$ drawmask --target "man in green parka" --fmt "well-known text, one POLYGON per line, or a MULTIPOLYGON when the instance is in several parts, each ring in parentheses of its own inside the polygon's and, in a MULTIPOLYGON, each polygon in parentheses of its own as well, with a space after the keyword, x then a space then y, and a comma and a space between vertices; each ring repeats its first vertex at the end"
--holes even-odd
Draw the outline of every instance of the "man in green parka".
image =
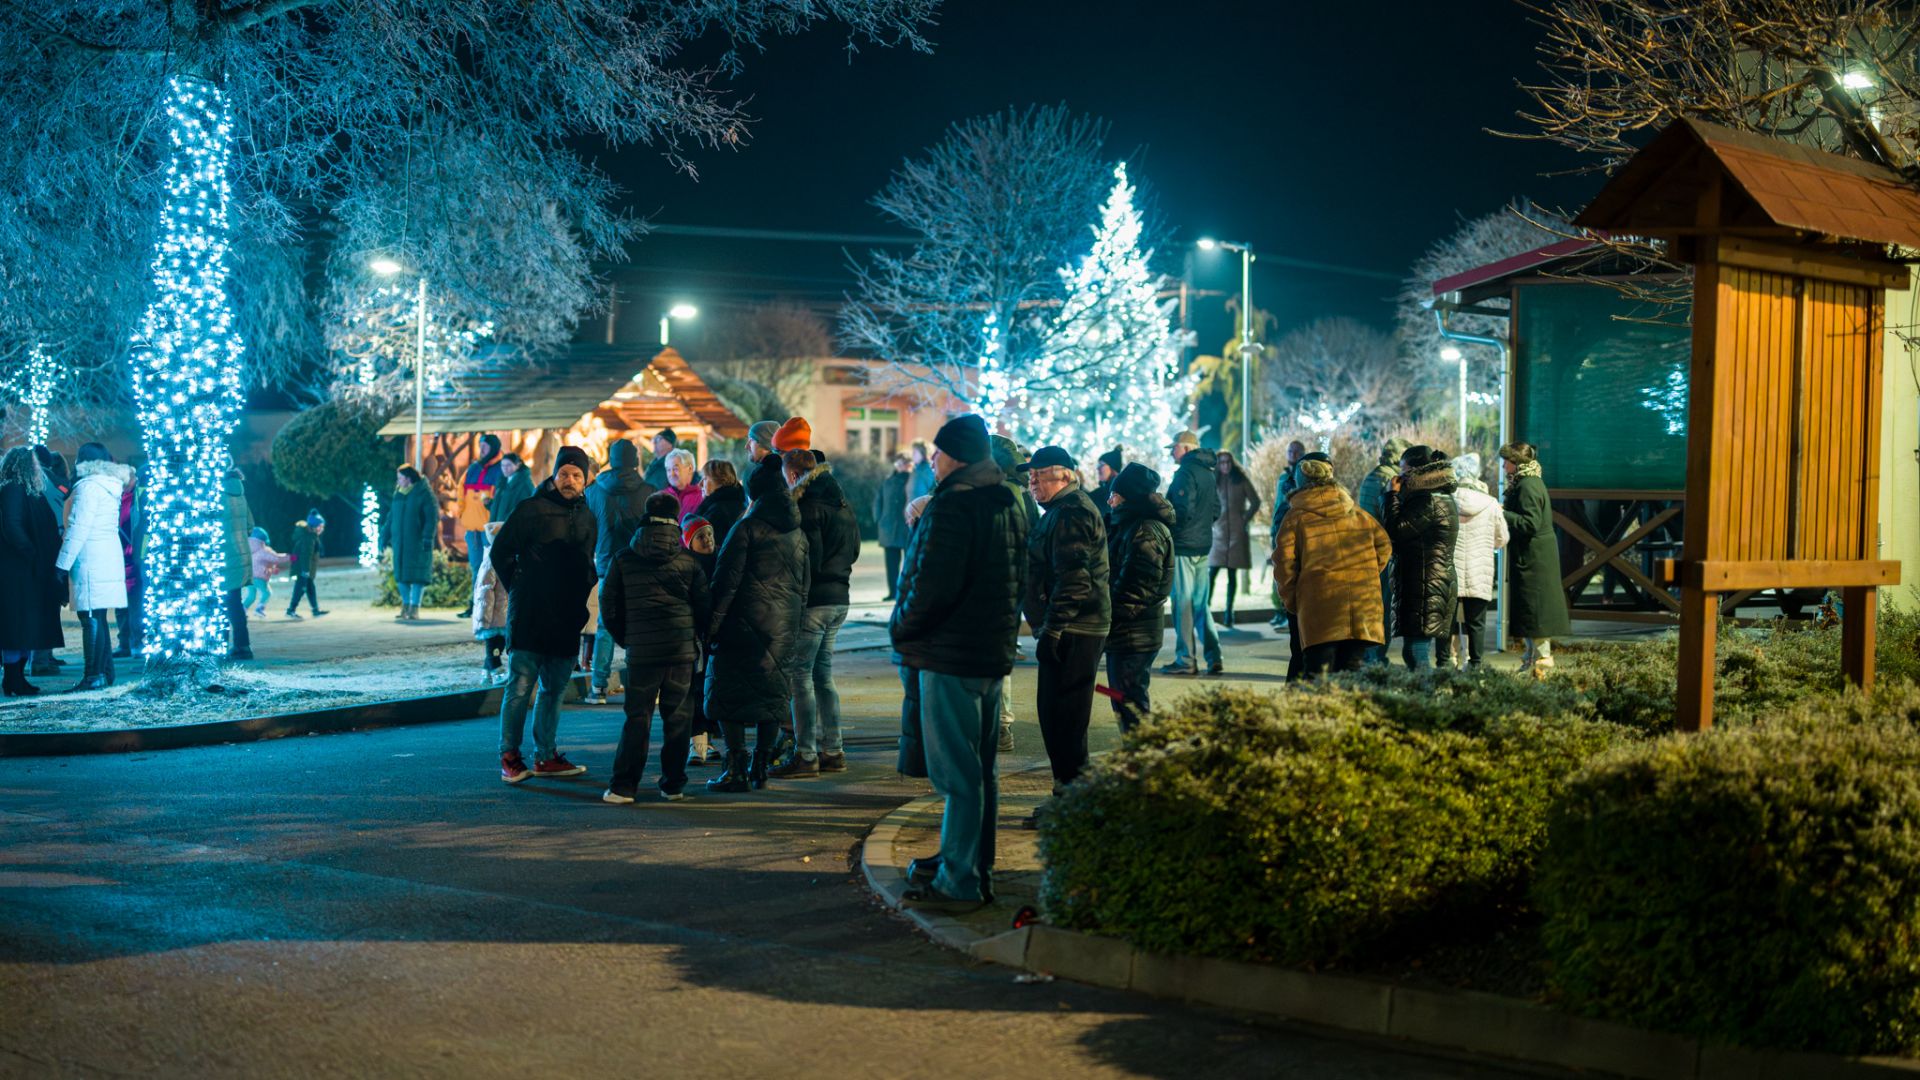
POLYGON ((1525 640, 1522 672, 1541 678, 1554 666, 1550 639, 1570 634, 1570 620, 1562 587, 1557 537, 1553 525, 1550 501, 1534 445, 1516 441, 1501 448, 1507 484, 1503 502, 1504 515, 1511 537, 1509 549, 1510 587, 1509 633, 1525 640))

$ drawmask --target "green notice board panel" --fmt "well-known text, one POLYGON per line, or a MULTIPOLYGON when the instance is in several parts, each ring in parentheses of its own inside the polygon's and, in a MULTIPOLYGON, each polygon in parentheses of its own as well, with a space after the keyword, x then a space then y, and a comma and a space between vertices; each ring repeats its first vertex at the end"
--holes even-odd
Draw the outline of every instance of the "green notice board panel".
POLYGON ((1679 490, 1685 487, 1687 389, 1692 334, 1684 327, 1621 321, 1644 310, 1606 285, 1549 284, 1518 287, 1514 305, 1515 363, 1512 418, 1514 439, 1537 445, 1548 487, 1631 491, 1679 490))

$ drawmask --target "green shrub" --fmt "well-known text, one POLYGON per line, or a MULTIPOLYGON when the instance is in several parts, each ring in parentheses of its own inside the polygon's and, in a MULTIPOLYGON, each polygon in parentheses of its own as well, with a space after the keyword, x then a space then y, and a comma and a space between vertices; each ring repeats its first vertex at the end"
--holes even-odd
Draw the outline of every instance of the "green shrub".
POLYGON ((1589 756, 1626 738, 1619 729, 1579 719, 1548 721, 1516 713, 1478 721, 1473 736, 1434 725, 1423 731, 1397 723, 1380 704, 1351 689, 1332 688, 1276 694, 1220 689, 1184 702, 1180 713, 1158 714, 1051 804, 1041 823, 1044 911, 1055 924, 1116 935, 1153 950, 1302 963, 1335 962, 1376 952, 1409 935, 1453 930, 1491 916, 1522 897, 1528 868, 1544 836, 1545 809, 1553 790, 1589 756))
MULTIPOLYGON (((471 602, 473 581, 471 569, 464 559, 452 559, 445 550, 436 549, 433 556, 433 574, 422 596, 422 606, 431 608, 466 607, 471 602)), ((391 550, 382 552, 379 565, 379 595, 373 604, 377 607, 398 607, 400 602, 397 586, 392 576, 391 550)))
POLYGON ((1586 1013, 1641 1025, 1759 1045, 1853 1053, 1908 1051, 1920 1044, 1920 727, 1920 695, 1907 687, 1890 689, 1871 702, 1857 695, 1804 705, 1763 725, 1651 741, 1606 755, 1575 778, 1554 805, 1533 891, 1542 913, 1552 986, 1568 1005, 1586 1013))
POLYGON ((276 434, 270 450, 274 479, 288 491, 317 498, 339 497, 357 500, 365 484, 384 492, 392 487, 394 470, 404 462, 400 440, 378 436, 386 417, 365 407, 331 399, 297 414, 276 434))

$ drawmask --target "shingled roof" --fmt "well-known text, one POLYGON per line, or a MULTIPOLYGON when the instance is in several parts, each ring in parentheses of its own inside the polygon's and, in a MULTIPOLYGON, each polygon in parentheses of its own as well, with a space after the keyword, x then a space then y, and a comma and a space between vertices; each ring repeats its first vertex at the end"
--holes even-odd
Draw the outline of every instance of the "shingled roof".
POLYGON ((1659 236, 1709 233, 1755 236, 1809 234, 1816 239, 1890 244, 1920 250, 1920 190, 1890 169, 1834 154, 1693 119, 1678 119, 1619 171, 1574 222, 1618 234, 1659 236), (1717 176, 1730 180, 1717 222, 1700 222, 1696 216, 1701 197, 1717 176))
MULTIPOLYGON (((728 408, 679 353, 669 347, 656 353, 624 346, 575 345, 545 362, 532 363, 510 346, 497 346, 484 353, 475 369, 463 375, 456 386, 429 394, 424 402, 423 425, 427 434, 452 434, 504 430, 568 429, 588 414, 598 412, 611 428, 650 432, 669 426, 678 429, 707 427, 723 438, 745 438, 749 426, 728 408)), ((381 435, 412 435, 413 413, 407 409, 382 428, 381 435)))

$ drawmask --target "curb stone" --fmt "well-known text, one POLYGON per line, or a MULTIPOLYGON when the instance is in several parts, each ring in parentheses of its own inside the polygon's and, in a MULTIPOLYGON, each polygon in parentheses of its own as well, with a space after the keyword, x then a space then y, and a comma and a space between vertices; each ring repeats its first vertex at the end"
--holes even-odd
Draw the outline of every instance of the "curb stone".
POLYGON ((943 801, 936 793, 907 802, 878 822, 861 847, 861 866, 870 888, 941 944, 980 961, 1166 999, 1223 1007, 1390 1040, 1400 1045, 1649 1080, 1920 1080, 1920 1060, 1744 1049, 1557 1012, 1531 1002, 1486 993, 1412 988, 1383 981, 1211 958, 1151 953, 1121 940, 1036 924, 987 936, 956 920, 901 906, 905 862, 894 846, 903 829, 941 813, 943 801))

